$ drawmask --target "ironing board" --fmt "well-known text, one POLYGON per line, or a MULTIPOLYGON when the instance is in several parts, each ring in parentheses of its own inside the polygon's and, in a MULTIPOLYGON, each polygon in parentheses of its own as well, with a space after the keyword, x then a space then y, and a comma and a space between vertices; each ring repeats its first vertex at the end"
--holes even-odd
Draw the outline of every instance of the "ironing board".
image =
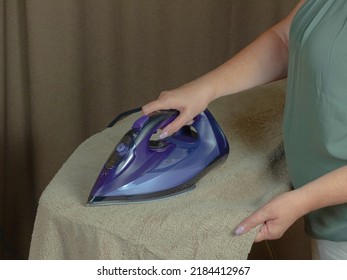
POLYGON ((83 142, 64 164, 46 188, 40 199, 32 237, 29 259, 246 259, 251 249, 257 228, 242 236, 234 236, 233 231, 238 223, 256 209, 274 196, 289 189, 287 174, 282 159, 276 157, 276 150, 282 141, 281 126, 284 97, 282 82, 277 84, 261 87, 246 93, 236 94, 213 103, 209 108, 228 137, 230 148, 230 155, 224 164, 212 170, 200 180, 194 190, 177 196, 151 202, 135 204, 88 207, 86 203, 89 193, 102 166, 114 146, 140 115, 138 112, 124 119, 111 128, 106 129, 83 142))

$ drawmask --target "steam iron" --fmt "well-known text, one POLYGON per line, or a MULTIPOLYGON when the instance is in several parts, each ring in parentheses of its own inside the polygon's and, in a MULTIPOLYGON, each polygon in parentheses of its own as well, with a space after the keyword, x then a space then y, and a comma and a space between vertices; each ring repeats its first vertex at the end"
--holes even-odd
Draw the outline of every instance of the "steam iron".
POLYGON ((174 110, 164 110, 155 112, 141 117, 134 122, 131 129, 127 132, 115 147, 101 171, 91 191, 87 205, 103 205, 146 201, 175 195, 194 188, 196 182, 207 170, 211 164, 227 156, 229 152, 229 144, 219 125, 210 112, 206 110, 195 118, 192 125, 183 127, 175 134, 164 139, 156 139, 152 137, 156 132, 171 122, 178 116, 179 112, 174 110))

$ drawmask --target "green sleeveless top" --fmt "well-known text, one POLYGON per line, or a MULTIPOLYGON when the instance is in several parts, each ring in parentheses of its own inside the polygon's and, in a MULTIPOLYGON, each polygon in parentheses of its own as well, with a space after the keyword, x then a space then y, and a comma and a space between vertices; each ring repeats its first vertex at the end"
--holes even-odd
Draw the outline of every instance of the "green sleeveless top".
MULTIPOLYGON (((290 30, 289 41, 289 60, 286 103, 284 118, 284 142, 289 174, 294 188, 298 188, 315 179, 340 167, 347 165, 347 0, 307 0, 294 17, 290 30)), ((314 238, 336 241, 347 241, 347 203, 337 206, 327 207, 308 214, 305 218, 306 232, 314 238)))

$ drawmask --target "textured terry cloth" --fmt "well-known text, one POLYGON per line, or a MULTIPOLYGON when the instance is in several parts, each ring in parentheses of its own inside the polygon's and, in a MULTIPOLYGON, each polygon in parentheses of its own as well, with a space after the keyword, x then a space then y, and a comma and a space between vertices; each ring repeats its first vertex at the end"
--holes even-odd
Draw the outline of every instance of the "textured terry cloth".
POLYGON ((118 141, 130 128, 134 120, 140 117, 139 113, 122 120, 113 127, 93 136, 82 143, 65 163, 46 188, 40 199, 30 249, 30 259, 246 259, 251 249, 258 228, 242 236, 235 236, 233 232, 238 223, 274 196, 289 189, 283 157, 276 155, 276 150, 282 141, 281 126, 283 106, 283 81, 245 93, 234 95, 214 103, 209 108, 228 137, 230 148, 230 154, 226 162, 213 170, 203 177, 192 191, 165 199, 135 204, 87 207, 86 202, 90 191, 102 166, 118 141))
MULTIPOLYGON (((347 0, 312 0, 305 3, 295 16, 290 30, 288 84, 286 106, 284 122, 285 147, 289 173, 295 188, 300 187, 340 167, 347 165, 347 0)), ((325 239, 335 241, 347 241, 347 203, 335 206, 328 207, 312 212, 305 216, 306 232, 316 239, 325 239)))

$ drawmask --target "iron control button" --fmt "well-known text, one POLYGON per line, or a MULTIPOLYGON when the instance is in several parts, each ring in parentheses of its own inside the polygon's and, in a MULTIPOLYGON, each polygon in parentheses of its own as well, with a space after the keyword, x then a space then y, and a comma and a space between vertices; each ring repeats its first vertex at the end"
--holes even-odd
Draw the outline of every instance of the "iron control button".
POLYGON ((116 149, 117 153, 121 156, 123 156, 127 153, 128 149, 128 146, 124 143, 119 143, 116 147, 116 149))
POLYGON ((119 143, 121 144, 118 144, 116 148, 117 152, 122 152, 126 149, 126 145, 123 143, 119 143))

